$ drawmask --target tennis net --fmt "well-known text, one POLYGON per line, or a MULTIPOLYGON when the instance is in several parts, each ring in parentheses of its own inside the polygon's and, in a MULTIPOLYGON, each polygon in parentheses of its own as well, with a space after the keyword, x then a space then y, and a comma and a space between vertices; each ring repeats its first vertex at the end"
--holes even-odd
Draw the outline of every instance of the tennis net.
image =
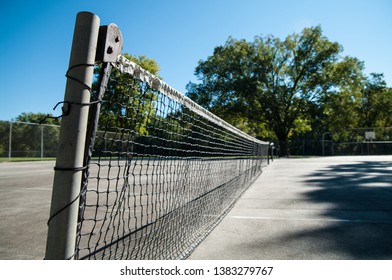
MULTIPOLYGON (((120 55, 108 78, 108 85, 96 87, 106 88, 100 103, 99 122, 93 133, 95 140, 91 144, 91 154, 84 177, 80 198, 78 230, 75 255, 76 259, 185 259, 217 224, 231 208, 242 193, 261 172, 268 161, 268 142, 260 141, 240 131, 198 105, 125 57, 120 55)), ((104 80, 97 76, 97 80, 104 80)))

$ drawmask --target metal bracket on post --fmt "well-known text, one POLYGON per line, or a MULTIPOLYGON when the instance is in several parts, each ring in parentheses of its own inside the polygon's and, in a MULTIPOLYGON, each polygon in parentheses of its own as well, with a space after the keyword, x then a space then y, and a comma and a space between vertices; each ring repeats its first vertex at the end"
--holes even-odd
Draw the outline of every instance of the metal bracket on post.
MULTIPOLYGON (((98 36, 97 48, 95 56, 95 62, 102 62, 99 85, 100 85, 97 93, 96 100, 101 101, 105 92, 111 71, 111 63, 116 62, 117 58, 121 53, 122 49, 123 41, 121 32, 117 25, 112 23, 106 26, 100 26, 98 36)), ((88 161, 91 156, 92 152, 91 148, 95 140, 95 135, 98 125, 100 106, 100 102, 97 102, 95 108, 91 108, 89 118, 90 125, 87 132, 85 156, 85 160, 88 161)), ((86 161, 83 165, 87 165, 86 161)))
MULTIPOLYGON (((89 116, 89 123, 86 135, 83 166, 89 166, 91 157, 92 157, 94 144, 98 127, 101 104, 102 99, 107 87, 112 67, 111 63, 115 63, 117 61, 117 57, 121 54, 123 41, 121 32, 115 24, 110 24, 107 26, 100 26, 98 36, 97 48, 95 56, 95 62, 102 63, 100 70, 99 81, 99 88, 96 94, 95 98, 97 102, 92 106, 90 107, 89 116)), ((81 192, 85 191, 87 187, 88 167, 83 174, 81 192)), ((80 206, 83 207, 85 203, 85 198, 82 196, 80 200, 80 206)), ((80 220, 83 217, 79 217, 80 220)))
POLYGON ((106 26, 101 26, 99 30, 98 42, 96 54, 96 59, 95 57, 96 62, 116 62, 117 58, 121 53, 123 44, 123 38, 120 29, 114 24, 112 23, 106 26))

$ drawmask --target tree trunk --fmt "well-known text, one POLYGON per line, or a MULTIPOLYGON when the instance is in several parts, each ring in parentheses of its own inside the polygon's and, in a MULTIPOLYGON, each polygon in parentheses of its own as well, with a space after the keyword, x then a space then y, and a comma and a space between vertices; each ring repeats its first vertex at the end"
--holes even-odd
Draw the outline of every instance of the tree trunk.
POLYGON ((285 132, 287 131, 283 131, 280 129, 277 131, 275 131, 275 134, 278 139, 279 151, 279 156, 282 157, 289 157, 290 155, 288 137, 288 133, 285 132))
POLYGON ((288 139, 278 139, 279 147, 279 156, 282 157, 289 157, 290 155, 289 150, 288 139))

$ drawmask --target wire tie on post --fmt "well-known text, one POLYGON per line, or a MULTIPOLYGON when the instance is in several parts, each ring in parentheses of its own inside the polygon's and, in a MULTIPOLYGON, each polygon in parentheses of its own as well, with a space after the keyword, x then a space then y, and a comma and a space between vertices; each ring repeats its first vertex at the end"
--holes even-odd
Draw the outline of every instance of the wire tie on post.
POLYGON ((47 225, 49 225, 50 221, 55 217, 65 210, 78 200, 81 194, 80 192, 72 201, 57 211, 51 216, 50 217, 47 222, 47 225))
POLYGON ((62 167, 56 167, 58 166, 54 167, 54 170, 57 171, 57 170, 62 171, 77 171, 75 172, 84 170, 89 166, 75 167, 70 168, 62 167))
POLYGON ((83 82, 78 79, 75 78, 69 75, 70 71, 75 68, 83 66, 89 67, 93 67, 96 65, 92 64, 76 64, 68 69, 65 75, 68 78, 77 82, 81 84, 88 90, 91 92, 92 90, 92 88, 83 82))
MULTIPOLYGON (((81 84, 90 92, 92 92, 92 88, 81 81, 73 77, 69 74, 72 69, 83 66, 89 67, 93 67, 96 65, 94 64, 76 64, 68 69, 65 75, 68 78, 77 82, 81 84)), ((64 105, 62 108, 62 114, 59 116, 54 116, 56 117, 51 116, 48 114, 43 118, 40 120, 39 124, 45 123, 44 122, 48 119, 58 119, 69 114, 70 110, 70 106, 68 108, 64 108, 64 105)), ((101 101, 97 100, 99 101, 94 101, 90 103, 78 103, 66 101, 58 102, 53 109, 54 110, 56 109, 59 104, 66 104, 71 105, 72 104, 84 106, 98 103, 101 101)))
POLYGON ((101 100, 97 100, 87 103, 81 103, 66 101, 62 101, 57 103, 53 109, 54 110, 61 104, 65 104, 69 105, 65 108, 65 106, 62 107, 62 114, 58 116, 51 116, 48 114, 43 118, 40 120, 39 124, 41 124, 48 119, 58 119, 62 117, 66 116, 70 113, 71 105, 89 106, 95 104, 101 103, 103 101, 101 100))
MULTIPOLYGON (((57 211, 51 216, 50 217, 47 222, 47 224, 48 226, 51 220, 62 212, 69 207, 74 203, 75 203, 77 199, 81 196, 81 192, 79 192, 77 196, 69 203, 57 211)), ((80 167, 75 167, 71 168, 61 167, 54 167, 54 170, 65 171, 73 171, 77 172, 82 171, 88 168, 88 166, 84 166, 80 167)))

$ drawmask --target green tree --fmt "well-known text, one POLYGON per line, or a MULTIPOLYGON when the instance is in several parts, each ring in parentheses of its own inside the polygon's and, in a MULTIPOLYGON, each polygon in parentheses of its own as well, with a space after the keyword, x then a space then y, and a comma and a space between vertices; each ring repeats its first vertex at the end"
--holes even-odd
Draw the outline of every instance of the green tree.
MULTIPOLYGON (((112 68, 109 81, 101 105, 98 131, 98 136, 95 142, 95 146, 96 150, 105 150, 109 149, 126 152, 132 151, 137 153, 139 148, 146 146, 148 140, 147 136, 156 116, 158 97, 157 93, 146 84, 126 74, 122 74, 118 69, 112 68), (112 141, 107 142, 108 138, 112 141), (135 145, 136 142, 141 144, 135 145), (110 147, 105 146, 110 144, 110 147)), ((152 74, 158 77, 159 67, 157 62, 144 56, 132 56, 128 54, 123 54, 127 59, 134 62, 152 74)), ((101 66, 95 67, 95 78, 93 84, 93 92, 96 92, 99 86, 99 78, 101 70, 101 66)))
POLYGON ((363 74, 363 63, 356 58, 344 57, 342 60, 332 65, 328 70, 328 86, 326 91, 322 95, 319 101, 318 107, 320 108, 319 115, 314 117, 314 120, 319 120, 323 127, 319 131, 319 135, 326 132, 330 132, 335 141, 349 140, 350 134, 350 130, 359 126, 360 121, 360 117, 358 113, 358 109, 361 103, 362 93, 365 77, 363 74))
MULTIPOLYGON (((103 97, 103 101, 101 109, 100 124, 108 129, 121 128, 128 130, 135 130, 141 134, 147 134, 147 125, 150 120, 150 116, 155 114, 155 104, 157 97, 155 93, 139 81, 127 75, 122 74, 113 67, 111 74, 110 82, 107 87, 107 91, 103 97)), ((132 56, 128 54, 123 54, 126 58, 134 62, 154 75, 158 76, 159 68, 157 62, 144 56, 132 56)), ((101 67, 96 67, 95 73, 98 77, 94 80, 93 89, 97 89, 99 85, 99 80, 98 78, 101 67)))
POLYGON ((354 74, 361 75, 361 63, 355 59, 347 57, 342 60, 339 55, 343 48, 337 43, 329 41, 322 33, 321 26, 306 28, 299 34, 288 35, 284 41, 272 36, 256 37, 253 42, 229 38, 223 46, 216 47, 212 55, 204 61, 200 61, 194 73, 202 82, 197 84, 191 83, 187 86, 188 96, 215 113, 237 126, 241 123, 248 123, 247 127, 259 136, 264 136, 269 133, 278 140, 281 155, 289 155, 288 140, 293 133, 303 133, 312 129, 312 119, 310 112, 321 112, 316 109, 325 96, 334 93, 351 92, 350 84, 355 84, 361 79, 354 74), (354 81, 347 81, 350 77, 354 81), (351 70, 350 65, 355 67, 351 70))
POLYGON ((0 121, 0 157, 4 157, 8 156, 9 137, 9 132, 10 126, 9 122, 5 121, 0 121))
MULTIPOLYGON (((7 143, 7 151, 8 149, 10 129, 12 129, 11 132, 12 145, 11 143, 12 156, 31 157, 39 157, 41 154, 41 149, 43 149, 43 156, 48 157, 52 157, 56 155, 59 135, 59 119, 52 118, 52 115, 48 115, 41 113, 33 113, 22 113, 12 121, 12 126, 8 123, 2 123, 0 130, 4 131, 0 140, 3 143, 7 143)), ((3 148, 1 150, 4 155, 5 148, 3 144, 3 148)))
POLYGON ((28 112, 30 113, 24 112, 17 116, 14 120, 17 122, 23 122, 43 124, 58 125, 60 124, 60 119, 56 118, 54 118, 52 114, 36 113, 28 112))
POLYGON ((383 74, 377 73, 371 73, 369 77, 367 77, 364 86, 362 90, 361 102, 359 110, 360 118, 360 127, 387 127, 392 125, 392 90, 386 86, 383 74))

